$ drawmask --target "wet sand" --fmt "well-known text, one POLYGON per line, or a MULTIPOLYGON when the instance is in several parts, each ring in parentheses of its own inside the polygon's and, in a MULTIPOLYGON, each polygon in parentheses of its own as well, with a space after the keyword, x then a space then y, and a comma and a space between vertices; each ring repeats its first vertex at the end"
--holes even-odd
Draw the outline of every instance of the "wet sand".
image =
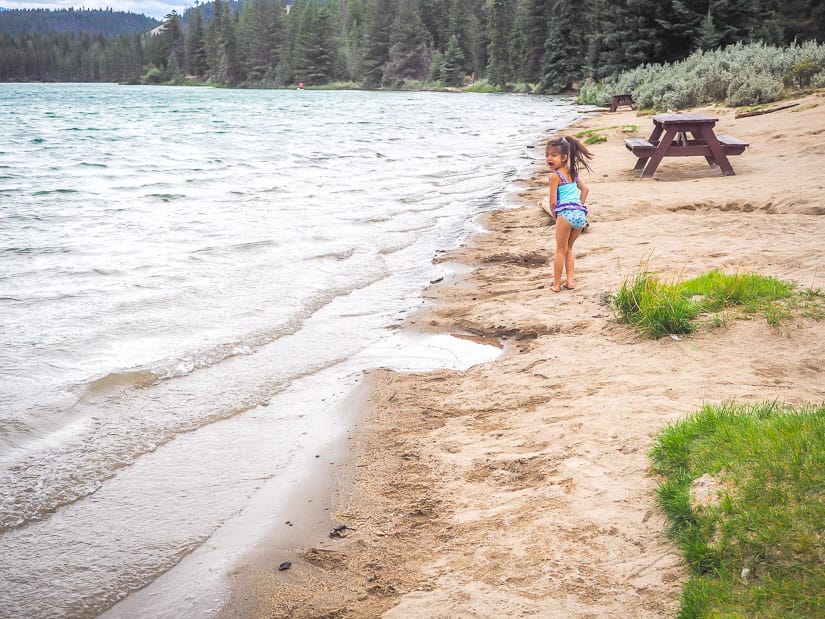
POLYGON ((825 288, 825 168, 825 92, 798 99, 799 107, 737 120, 733 110, 720 107, 695 110, 721 118, 716 128, 751 143, 745 153, 731 159, 737 176, 724 177, 700 157, 665 159, 654 179, 640 180, 632 170, 635 159, 623 146, 623 137, 646 137, 653 124, 631 110, 589 116, 564 134, 598 127, 609 140, 593 146, 590 229, 577 243, 577 291, 551 292, 553 229, 539 205, 546 190, 547 169, 520 181, 524 208, 491 212, 480 222, 488 231, 442 259, 470 265, 474 270, 462 279, 450 278, 431 287, 434 304, 409 322, 412 329, 468 335, 501 343, 505 352, 498 360, 468 370, 412 374, 380 370, 371 372, 367 411, 351 440, 353 457, 337 471, 337 486, 328 496, 328 521, 313 541, 282 538, 233 572, 234 593, 222 617, 470 617, 519 616, 562 617, 659 617, 673 615, 687 570, 665 534, 666 522, 656 506, 647 453, 660 428, 709 402, 779 400, 793 405, 825 401, 824 323, 801 317, 773 328, 761 317, 737 320, 684 337, 649 340, 618 321, 608 305, 611 296, 641 265, 667 279, 689 278, 712 269, 772 275, 808 287, 825 288), (290 570, 277 570, 285 557, 292 561, 290 570), (334 527, 344 525, 339 537, 328 536, 334 527))

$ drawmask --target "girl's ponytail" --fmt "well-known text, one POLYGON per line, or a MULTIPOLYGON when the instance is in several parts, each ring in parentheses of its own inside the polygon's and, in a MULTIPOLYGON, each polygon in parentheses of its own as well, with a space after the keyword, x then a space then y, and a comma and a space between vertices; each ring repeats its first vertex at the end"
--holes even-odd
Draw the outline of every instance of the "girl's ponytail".
POLYGON ((558 147, 563 154, 568 155, 568 165, 572 178, 575 179, 578 175, 580 167, 591 171, 588 161, 594 156, 592 154, 582 142, 573 137, 563 137, 561 138, 554 138, 548 141, 547 148, 554 147, 558 147))
POLYGON ((575 179, 578 175, 580 166, 588 171, 591 171, 588 161, 593 155, 581 141, 572 137, 565 137, 564 140, 567 141, 569 150, 569 165, 571 176, 575 179))

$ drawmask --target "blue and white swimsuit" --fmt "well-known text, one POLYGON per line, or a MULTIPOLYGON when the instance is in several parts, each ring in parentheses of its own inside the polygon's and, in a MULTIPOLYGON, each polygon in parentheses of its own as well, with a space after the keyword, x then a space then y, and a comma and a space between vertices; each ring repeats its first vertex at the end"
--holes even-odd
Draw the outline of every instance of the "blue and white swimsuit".
POLYGON ((559 177, 562 183, 557 187, 556 205, 554 211, 557 216, 561 215, 568 221, 573 229, 582 229, 586 224, 587 207, 581 203, 581 193, 575 179, 568 181, 560 171, 555 172, 559 177))

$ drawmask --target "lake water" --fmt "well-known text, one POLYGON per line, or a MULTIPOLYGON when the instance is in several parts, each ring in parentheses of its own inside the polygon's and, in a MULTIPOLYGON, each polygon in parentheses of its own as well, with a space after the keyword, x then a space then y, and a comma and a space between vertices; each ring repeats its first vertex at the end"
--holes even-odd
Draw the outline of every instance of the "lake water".
MULTIPOLYGON (((432 264, 433 255, 456 246, 473 231, 477 213, 515 205, 513 179, 529 171, 543 152, 526 147, 575 120, 581 112, 569 99, 512 95, 303 91, 257 91, 100 85, 0 84, 0 503, 0 617, 85 617, 98 615, 122 599, 180 568, 181 560, 211 547, 217 555, 200 560, 203 573, 221 581, 225 566, 282 515, 278 507, 323 453, 352 428, 343 403, 369 367, 386 366, 408 371, 467 366, 494 358, 499 350, 446 336, 419 336, 394 328, 422 304, 425 285, 452 272, 449 264, 432 264), (232 529, 247 531, 221 546, 216 540, 232 529)), ((170 616, 204 616, 221 600, 192 586, 186 602, 170 587, 158 597, 170 616)))

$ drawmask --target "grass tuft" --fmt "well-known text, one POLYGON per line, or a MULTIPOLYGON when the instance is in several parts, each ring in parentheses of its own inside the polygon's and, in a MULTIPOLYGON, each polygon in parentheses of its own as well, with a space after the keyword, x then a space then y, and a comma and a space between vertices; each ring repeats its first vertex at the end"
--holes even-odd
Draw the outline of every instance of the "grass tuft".
POLYGON ((671 522, 669 534, 680 547, 692 574, 682 593, 679 618, 714 617, 809 618, 825 616, 825 541, 821 530, 825 517, 825 405, 808 405, 796 409, 773 402, 750 405, 709 405, 662 430, 650 452, 654 473, 661 478, 656 498, 671 522), (717 481, 715 501, 710 505, 690 502, 691 482, 708 475, 717 481))
POLYGON ((721 326, 736 316, 727 310, 735 309, 738 313, 763 315, 770 325, 777 326, 797 313, 803 316, 818 319, 825 317, 825 294, 817 290, 800 290, 795 284, 756 274, 727 274, 715 270, 686 281, 670 283, 663 282, 653 273, 640 271, 624 281, 620 290, 613 296, 612 305, 621 320, 636 326, 649 337, 658 338, 668 334, 687 334, 704 325, 709 328, 721 326))
POLYGON ((605 128, 595 128, 584 130, 573 135, 587 144, 594 144, 607 141, 608 137, 600 133, 603 131, 613 129, 618 129, 623 133, 635 133, 639 130, 637 125, 615 125, 605 128))

